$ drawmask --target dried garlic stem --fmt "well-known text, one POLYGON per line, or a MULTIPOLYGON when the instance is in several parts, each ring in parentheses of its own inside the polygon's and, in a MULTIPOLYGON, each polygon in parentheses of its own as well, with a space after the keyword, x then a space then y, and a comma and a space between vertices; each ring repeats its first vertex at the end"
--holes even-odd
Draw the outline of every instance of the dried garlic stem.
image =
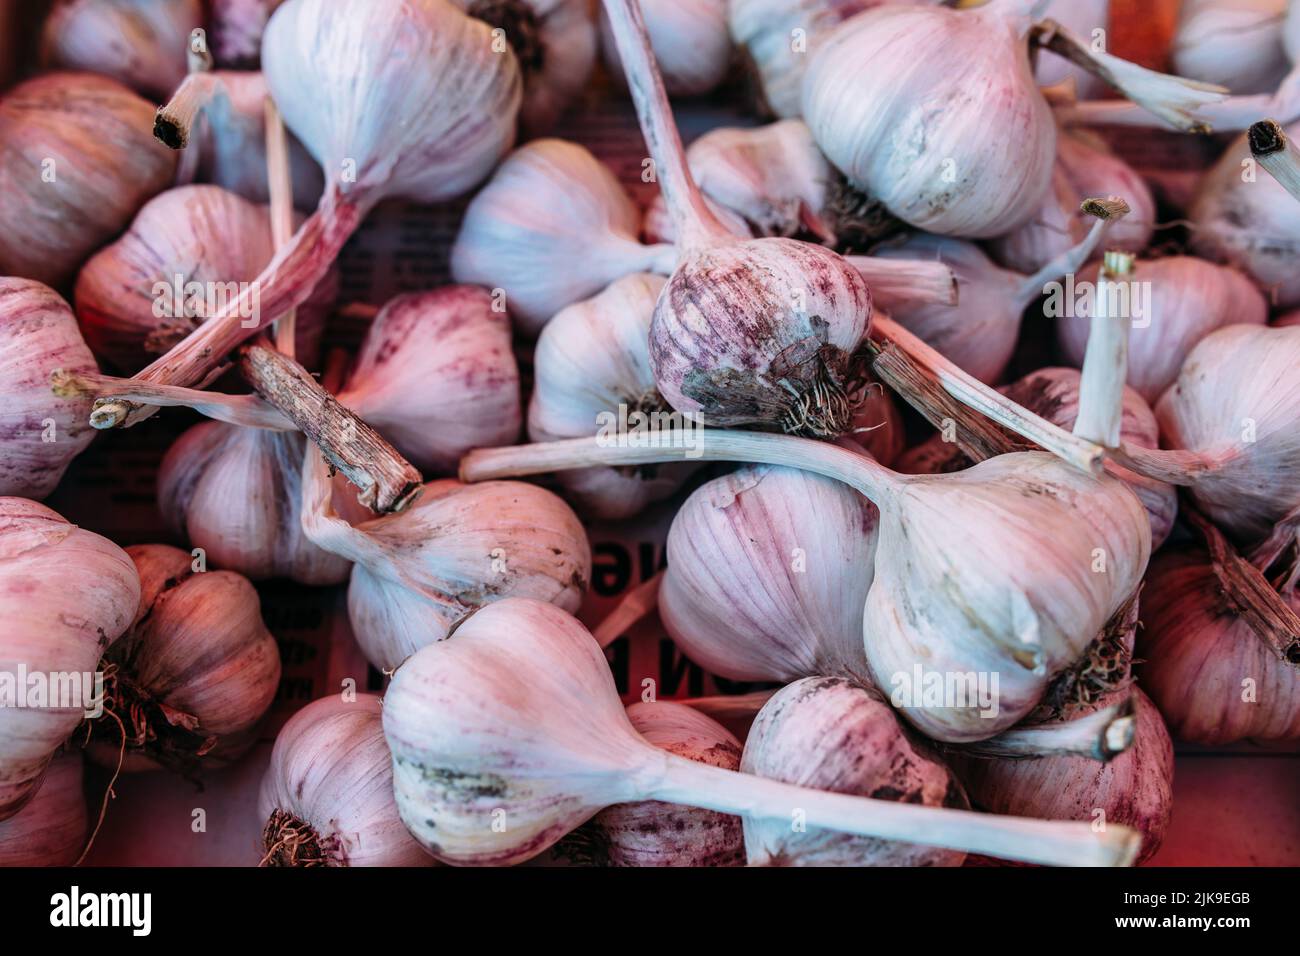
POLYGON ((183 150, 188 146, 193 124, 198 115, 213 97, 221 84, 220 79, 212 73, 205 70, 188 74, 167 104, 157 109, 154 126, 154 136, 172 150, 183 150))
POLYGON ((110 394, 128 401, 146 403, 160 407, 183 407, 192 409, 211 419, 241 426, 278 431, 295 431, 298 427, 280 412, 255 395, 233 395, 165 385, 153 386, 133 380, 99 374, 70 373, 60 369, 51 374, 51 386, 56 395, 94 397, 110 394))
POLYGON ((657 608, 659 591, 665 572, 661 570, 653 576, 626 593, 615 608, 608 614, 592 632, 593 636, 602 648, 607 647, 625 633, 630 628, 657 608))
POLYGON ((1272 119, 1255 122, 1249 129, 1248 139, 1252 155, 1294 198, 1300 199, 1300 152, 1285 134, 1281 126, 1272 119))
POLYGON ((1082 756, 1105 762, 1126 751, 1133 742, 1137 728, 1131 699, 1126 700, 1073 720, 1017 727, 989 739, 962 745, 956 749, 972 755, 994 757, 1039 757, 1061 755, 1082 756))
POLYGON ((1094 309, 1081 377, 1079 407, 1073 432, 1077 436, 1109 448, 1119 447, 1121 440, 1123 390, 1126 382, 1130 316, 1123 314, 1109 315, 1110 289, 1115 279, 1126 283, 1134 268, 1134 255, 1122 252, 1109 252, 1104 255, 1097 285, 1094 309))
MULTIPOLYGON (((273 251, 277 253, 289 243, 293 232, 293 204, 292 177, 286 132, 280 113, 273 100, 268 96, 264 102, 264 116, 270 221, 273 251)), ((291 358, 295 357, 296 308, 288 311, 275 322, 275 342, 277 350, 291 358)))
POLYGON ((1113 196, 1106 199, 1088 198, 1081 203, 1080 211, 1096 218, 1086 237, 1077 244, 1054 258, 1022 283, 1016 294, 1017 304, 1022 311, 1044 294, 1044 288, 1046 284, 1068 274, 1077 273, 1092 256, 1104 239, 1111 225, 1124 217, 1131 211, 1125 199, 1113 196))
POLYGON ((881 800, 807 789, 765 778, 728 771, 664 752, 661 779, 647 784, 645 797, 701 807, 727 813, 778 820, 804 819, 809 827, 821 827, 847 833, 938 846, 1013 860, 1051 865, 1131 866, 1140 848, 1141 837, 1133 828, 1109 824, 1102 833, 1093 830, 1091 823, 1037 820, 881 800))
POLYGON ((870 287, 873 305, 888 311, 901 305, 915 306, 931 304, 953 306, 958 305, 958 289, 957 280, 951 269, 940 262, 863 256, 846 256, 847 261, 862 275, 870 287))
POLYGON ((241 355, 241 371, 245 378, 266 401, 286 415, 360 491, 358 501, 379 513, 402 511, 417 499, 422 490, 422 476, 380 434, 343 406, 317 383, 307 371, 286 356, 258 343, 243 348, 241 355))

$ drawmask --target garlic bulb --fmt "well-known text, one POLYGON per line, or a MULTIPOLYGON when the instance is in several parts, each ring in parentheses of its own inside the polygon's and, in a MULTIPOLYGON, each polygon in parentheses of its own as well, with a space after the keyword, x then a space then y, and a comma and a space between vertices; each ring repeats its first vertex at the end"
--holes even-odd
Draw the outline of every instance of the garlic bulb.
POLYGON ((87 835, 87 809, 82 790, 83 762, 80 754, 68 752, 56 756, 45 773, 33 797, 17 814, 0 823, 0 867, 71 866, 77 862, 87 835))
POLYGON ((262 621, 259 596, 247 579, 231 571, 195 570, 192 554, 167 545, 138 545, 127 548, 141 578, 141 601, 132 628, 104 655, 106 713, 95 722, 89 756, 110 769, 123 753, 122 770, 129 772, 167 767, 189 776, 201 767, 226 766, 245 752, 256 740, 257 726, 278 691, 281 669, 278 645, 262 621))
POLYGON ((1273 91, 1289 70, 1289 62, 1282 44, 1282 24, 1289 0, 1183 0, 1171 51, 1174 70, 1180 75, 1228 87, 1235 94, 1265 93, 1273 91))
POLYGON ((397 669, 383 707, 384 732, 393 756, 394 788, 399 813, 414 836, 441 861, 472 865, 512 864, 535 857, 608 805, 649 800, 677 803, 758 819, 789 820, 798 808, 807 825, 1030 860, 1122 864, 1137 851, 1132 832, 1117 827, 1096 835, 1085 826, 1003 818, 817 791, 707 765, 656 748, 632 729, 600 647, 577 621, 553 605, 525 599, 507 599, 489 605, 468 619, 449 639, 426 645, 397 669))
POLYGON ((791 118, 800 116, 800 93, 804 72, 827 32, 848 17, 878 4, 882 0, 729 0, 727 6, 730 35, 757 75, 764 107, 779 118, 791 118))
POLYGON ((523 101, 518 115, 525 130, 534 135, 548 131, 571 103, 579 97, 587 86, 595 63, 597 42, 596 26, 588 0, 452 0, 463 10, 502 32, 502 38, 513 50, 519 62, 523 83, 523 101))
POLYGON ((211 34, 212 52, 218 65, 225 68, 256 69, 259 64, 262 38, 267 23, 271 15, 285 0, 208 0, 211 11, 211 34))
POLYGON ((790 682, 809 675, 842 676, 869 681, 862 634, 862 611, 873 580, 879 513, 869 501, 839 482, 792 468, 753 465, 703 484, 683 503, 672 524, 667 541, 668 566, 659 595, 659 610, 664 626, 682 652, 707 671, 732 680, 790 682))
MULTIPOLYGON (((801 786, 926 806, 965 808, 969 805, 953 773, 900 725, 889 706, 870 690, 842 677, 805 677, 781 689, 762 707, 746 740, 741 768, 745 772, 801 786)), ((953 850, 791 826, 789 821, 747 821, 743 834, 749 865, 784 866, 961 866, 965 854, 953 850)))
MULTIPOLYGON (((1140 678, 1177 739, 1207 744, 1224 744, 1242 740, 1292 740, 1300 738, 1300 672, 1294 660, 1282 660, 1275 649, 1244 620, 1231 595, 1226 594, 1218 570, 1202 548, 1165 551, 1153 560, 1141 598, 1142 627, 1137 650, 1144 663, 1140 669, 1140 678)), ((1282 598, 1293 611, 1300 612, 1294 572, 1282 588, 1282 598)))
POLYGON ((83 678, 72 685, 84 689, 104 650, 131 625, 140 601, 141 583, 130 557, 109 540, 70 524, 55 512, 34 502, 16 497, 0 497, 0 617, 6 624, 0 639, 0 673, 15 676, 12 692, 20 696, 20 705, 0 708, 0 820, 10 819, 34 793, 53 755, 94 706, 94 687, 77 702, 60 700, 58 706, 50 706, 54 674, 72 674, 83 678), (25 686, 16 676, 21 673, 28 675, 25 686))
POLYGON ((391 758, 382 731, 380 697, 359 693, 353 701, 333 695, 315 701, 298 711, 279 732, 260 791, 258 813, 266 822, 263 835, 264 864, 271 866, 429 866, 435 861, 410 836, 398 815, 393 795, 391 758))
MULTIPOLYGON (((654 801, 615 804, 600 811, 561 847, 580 851, 585 861, 597 865, 621 867, 680 867, 737 866, 745 863, 741 817, 709 810, 654 801)), ((729 770, 738 770, 741 759, 741 743, 721 725, 686 705, 669 701, 638 702, 626 708, 627 717, 634 730, 653 746, 688 759, 729 770)))
POLYGON ((1103 141, 1084 132, 1062 130, 1057 139, 1057 150, 1052 185, 1038 214, 1025 224, 991 243, 991 251, 1003 266, 1026 274, 1034 272, 1085 239, 1093 220, 1080 210, 1080 203, 1089 196, 1122 196, 1130 208, 1130 213, 1114 223, 1107 233, 1106 249, 1141 252, 1151 243, 1156 219, 1155 201, 1144 179, 1128 164, 1113 154, 1103 141))
MULTIPOLYGON (((1147 402, 1155 402, 1174 383, 1190 350, 1209 333, 1227 324, 1267 324, 1269 306, 1255 285, 1235 269, 1216 265, 1191 256, 1172 256, 1139 263, 1131 275, 1135 290, 1146 290, 1140 316, 1136 311, 1130 336, 1127 381, 1147 402)), ((1064 356, 1069 363, 1081 366, 1089 335, 1089 319, 1096 305, 1090 297, 1056 320, 1057 338, 1064 356)), ((1095 283, 1100 264, 1093 264, 1079 279, 1095 283)))
POLYGON ((1295 373, 1300 364, 1300 327, 1230 325, 1208 334, 1189 353, 1176 380, 1154 408, 1166 446, 1188 452, 1170 453, 1172 479, 1190 485, 1193 498, 1210 519, 1231 536, 1247 543, 1267 536, 1279 522, 1300 505, 1300 382, 1295 373))
POLYGON ((53 491, 72 459, 87 447, 94 434, 84 423, 90 406, 84 398, 56 393, 51 387, 51 374, 60 369, 70 372, 94 372, 98 370, 67 304, 53 291, 41 283, 19 278, 0 278, 0 436, 0 494, 42 499, 53 491))
POLYGON ((92 72, 110 77, 152 99, 167 97, 186 75, 191 32, 204 22, 200 0, 59 0, 45 20, 41 45, 41 61, 46 68, 92 72))
MULTIPOLYGON (((650 416, 668 410, 656 387, 649 360, 648 337, 655 302, 665 280, 658 276, 638 272, 617 280, 593 298, 562 309, 543 329, 534 353, 534 386, 528 413, 528 437, 537 442, 588 435, 604 416, 613 421, 639 413, 650 416)), ((673 495, 694 468, 688 463, 636 469, 596 468, 557 475, 567 497, 581 513, 609 521, 633 516, 652 503, 673 495)))
MULTIPOLYGON (((1049 0, 1040 14, 1061 24, 1076 35, 1095 41, 1100 36, 1095 31, 1102 31, 1102 38, 1109 26, 1110 0, 1049 0)), ((1106 86, 1098 77, 1060 56, 1040 53, 1035 64, 1035 78, 1040 87, 1048 87, 1069 81, 1074 83, 1077 98, 1088 99, 1105 94, 1106 86)))
POLYGON ((26 277, 58 287, 71 277, 87 256, 123 230, 142 203, 168 185, 175 171, 175 157, 150 137, 153 110, 147 102, 113 80, 89 74, 52 73, 29 80, 0 95, 0 173, 5 199, 0 216, 0 275, 26 277))
MULTIPOLYGON (((1233 264, 1255 280, 1275 305, 1286 309, 1300 304, 1300 206, 1274 177, 1257 170, 1244 135, 1227 147, 1221 159, 1203 178, 1190 210, 1192 251, 1208 259, 1233 264)), ((1300 126, 1290 126, 1286 132, 1292 137, 1300 130, 1300 126)))
POLYGON ((949 756, 976 807, 992 812, 1053 819, 1085 820, 1106 825, 1120 824, 1133 827, 1143 834, 1142 850, 1136 863, 1148 861, 1161 847, 1171 816, 1174 757, 1172 743, 1159 710, 1135 684, 1122 693, 1131 694, 1136 728, 1134 742, 1128 749, 1103 765, 1085 756, 1056 755, 1025 759, 985 758, 955 752, 949 756))
MULTIPOLYGON (((235 346, 306 299, 370 209, 385 197, 431 204, 459 196, 481 181, 513 141, 521 86, 515 55, 492 50, 491 28, 444 2, 407 3, 402 0, 288 0, 273 15, 264 35, 262 65, 268 89, 288 126, 325 170, 326 187, 318 206, 248 290, 135 378, 149 385, 189 385, 199 381, 235 346), (254 288, 261 299, 257 323, 245 320, 254 288)), ((155 409, 105 397, 98 401, 93 423, 102 428, 118 427, 151 415, 155 409)))
MULTIPOLYGON (((719 86, 728 73, 731 61, 731 41, 727 24, 727 0, 639 0, 655 59, 663 76, 667 91, 672 95, 695 96, 707 93, 719 86)), ((602 56, 608 72, 618 83, 624 80, 624 67, 608 15, 603 8, 600 17, 600 43, 602 56)))
POLYGON ((387 302, 371 324, 339 401, 381 432, 424 473, 453 474, 461 457, 472 448, 512 444, 518 439, 521 423, 519 372, 511 346, 510 324, 505 312, 496 310, 489 292, 472 286, 447 286, 432 291, 399 296, 387 302))
POLYGON ((302 531, 300 509, 303 460, 306 443, 301 434, 240 427, 220 422, 204 422, 189 429, 171 446, 158 469, 158 505, 165 520, 194 546, 203 549, 212 565, 234 571, 256 580, 283 576, 302 584, 317 586, 337 584, 347 580, 350 562, 315 545, 302 531))
MULTIPOLYGON (((213 185, 190 185, 165 191, 145 204, 124 236, 95 254, 80 271, 75 288, 75 303, 80 323, 94 352, 124 372, 133 373, 186 337, 226 301, 238 297, 240 285, 255 279, 273 256, 269 210, 213 185)), ((296 354, 308 365, 315 362, 328 313, 337 295, 338 270, 330 270, 297 313, 296 354)))
POLYGON ((330 502, 331 491, 320 456, 310 454, 303 489, 303 529, 313 544, 354 563, 348 593, 349 616, 360 647, 372 665, 389 671, 423 646, 443 639, 473 613, 494 601, 513 596, 549 601, 566 610, 577 611, 591 575, 591 552, 584 529, 573 511, 552 492, 516 481, 467 486, 449 479, 427 483, 420 498, 404 511, 351 525, 337 514, 330 502))
POLYGON ((451 254, 451 271, 455 281, 503 290, 507 307, 523 333, 534 335, 562 308, 595 295, 616 279, 635 272, 665 272, 670 270, 676 254, 669 245, 643 245, 638 241, 639 213, 611 171, 581 146, 556 139, 541 139, 529 143, 508 156, 468 207, 451 254))

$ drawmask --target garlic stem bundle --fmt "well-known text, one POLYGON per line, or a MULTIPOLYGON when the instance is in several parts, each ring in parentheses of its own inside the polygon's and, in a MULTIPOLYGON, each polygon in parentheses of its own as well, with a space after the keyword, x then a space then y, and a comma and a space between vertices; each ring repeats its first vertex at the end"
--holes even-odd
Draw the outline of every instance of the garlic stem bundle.
MULTIPOLYGON (((480 182, 513 141, 520 91, 519 68, 513 53, 492 50, 491 28, 442 1, 413 4, 391 0, 289 0, 272 16, 263 41, 263 69, 268 89, 288 125, 322 166, 327 184, 317 209, 247 290, 136 377, 148 384, 190 385, 199 380, 234 347, 306 299, 370 209, 383 198, 403 198, 427 204, 454 198, 480 182), (260 300, 255 323, 245 320, 255 291, 260 300)), ((102 398, 92 419, 97 428, 119 427, 152 414, 151 408, 102 398)))
MULTIPOLYGON (((1138 584, 1150 553, 1150 525, 1141 503, 1123 482, 1108 476, 1094 477, 1040 451, 1001 455, 956 474, 906 477, 887 470, 862 454, 822 442, 769 434, 703 429, 694 433, 701 460, 747 461, 800 468, 840 480, 861 492, 880 509, 879 541, 874 576, 866 600, 863 629, 871 679, 883 689, 925 682, 925 673, 999 675, 998 707, 981 707, 967 694, 962 704, 936 709, 923 706, 921 688, 914 689, 904 716, 932 738, 953 742, 984 739, 1004 730, 1032 711, 1056 675, 1074 664, 1138 584), (952 514, 979 516, 954 523, 952 514)), ((629 442, 619 448, 590 438, 515 448, 475 451, 462 463, 461 478, 471 481, 603 464, 636 464, 680 460, 683 448, 629 442)))
MULTIPOLYGON (((743 865, 745 860, 741 818, 735 815, 652 800, 616 804, 605 808, 558 845, 557 851, 593 865, 621 867, 702 867, 743 865)), ((741 760, 741 744, 727 729, 687 705, 669 701, 637 702, 625 710, 629 723, 649 744, 678 756, 727 770, 738 770, 741 760)))
POLYGON ((44 68, 91 72, 107 76, 150 98, 165 97, 185 75, 191 32, 203 24, 204 14, 200 0, 58 0, 46 18, 42 31, 40 58, 44 68))
POLYGON ((70 308, 56 292, 39 282, 18 278, 0 278, 0 437, 0 494, 40 499, 52 492, 72 460, 88 446, 94 434, 84 423, 91 403, 81 396, 50 391, 50 376, 59 369, 74 374, 94 374, 97 370, 95 361, 86 345, 70 308))
POLYGON ((6 623, 0 638, 0 673, 11 678, 0 685, 0 742, 0 822, 13 817, 34 794, 54 754, 97 703, 93 678, 104 650, 132 624, 140 602, 141 582, 130 556, 107 539, 76 527, 48 508, 20 497, 0 497, 0 619, 6 623), (69 682, 55 679, 68 673, 79 679, 69 682), (80 689, 80 700, 62 699, 80 689))
POLYGON ((34 795, 17 814, 0 822, 0 867, 71 866, 77 863, 86 839, 88 824, 86 802, 82 791, 83 761, 80 753, 66 752, 55 757, 46 771, 34 795))
POLYGON ((644 245, 638 240, 639 212, 611 171, 581 146, 556 139, 541 139, 528 143, 508 156, 468 207, 451 253, 451 274, 456 281, 503 291, 505 304, 523 332, 536 335, 559 310, 595 295, 616 279, 637 272, 670 272, 677 254, 669 244, 644 245))
POLYGON ((353 563, 348 593, 349 616, 360 647, 372 665, 389 671, 426 644, 442 640, 474 613, 493 602, 513 596, 549 601, 568 611, 577 611, 591 576, 591 550, 584 530, 576 515, 559 497, 539 487, 517 482, 495 482, 471 487, 450 479, 428 482, 416 502, 402 512, 352 524, 337 512, 323 459, 308 449, 302 493, 302 529, 311 543, 353 563))
POLYGON ((606 806, 654 799, 758 819, 792 821, 798 811, 808 826, 1041 862, 1114 865, 1127 863, 1138 850, 1136 835, 1121 826, 1096 834, 1086 825, 1020 820, 822 792, 702 764, 656 748, 634 730, 623 710, 603 652, 582 625, 553 605, 512 598, 488 606, 468 619, 449 639, 426 645, 396 671, 383 708, 384 731, 393 755, 395 795, 400 814, 415 837, 441 861, 474 865, 519 863, 538 855, 606 806))
MULTIPOLYGON (((728 0, 639 0, 649 42, 668 93, 675 96, 697 96, 710 92, 722 83, 730 69, 732 49, 727 23, 728 0)), ((624 82, 624 51, 616 39, 616 30, 611 24, 611 14, 606 7, 600 14, 600 41, 602 57, 609 74, 618 82, 624 82)))
POLYGON ((1235 94, 1263 93, 1275 88, 1290 67, 1282 43, 1282 24, 1288 0, 1184 0, 1179 11, 1179 18, 1170 53, 1174 70, 1179 75, 1227 87, 1235 94))
POLYGON ((247 579, 230 571, 196 569, 192 554, 167 545, 136 545, 126 549, 139 573, 142 597, 131 628, 104 654, 105 712, 91 724, 89 756, 106 767, 116 766, 123 751, 122 770, 129 772, 165 767, 189 776, 202 768, 227 765, 244 753, 256 740, 257 726, 278 691, 281 669, 278 645, 262 621, 259 596, 247 579))
POLYGON ((152 110, 147 102, 112 79, 83 73, 50 73, 25 81, 0 95, 0 178, 5 184, 5 200, 0 209, 0 275, 33 279, 61 287, 89 255, 120 233, 145 201, 168 186, 176 169, 176 158, 149 136, 152 110))
POLYGON ((312 702, 297 712, 279 732, 260 790, 257 813, 266 821, 263 832, 263 865, 278 867, 337 866, 430 866, 435 862, 409 834, 398 815, 392 788, 392 761, 382 732, 380 697, 360 693, 350 700, 335 694, 312 702))
POLYGON ((1247 133, 1252 155, 1293 197, 1300 199, 1300 153, 1277 122, 1271 120, 1264 120, 1252 125, 1247 133))
MULTIPOLYGON (((809 677, 793 682, 775 694, 761 709, 747 737, 740 769, 744 772, 798 786, 928 807, 969 808, 969 804, 954 774, 925 746, 905 731, 888 705, 875 692, 842 677, 809 677)), ((747 820, 744 829, 746 855, 750 866, 960 866, 966 854, 954 850, 817 829, 792 827, 787 819, 747 820)))

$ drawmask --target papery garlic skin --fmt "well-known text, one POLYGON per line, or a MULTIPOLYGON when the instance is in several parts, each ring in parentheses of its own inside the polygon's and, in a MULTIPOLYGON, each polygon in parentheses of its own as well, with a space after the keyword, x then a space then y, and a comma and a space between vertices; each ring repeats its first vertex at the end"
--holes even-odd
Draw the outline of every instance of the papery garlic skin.
MULTIPOLYGON (((1275 307, 1286 308, 1300 305, 1300 205, 1272 175, 1258 172, 1244 134, 1229 145, 1220 160, 1202 179, 1189 213, 1192 251, 1208 259, 1233 264, 1255 280, 1275 307)), ((1286 136, 1293 138, 1300 133, 1300 123, 1286 129, 1286 136)))
POLYGON ((950 475, 912 478, 901 486, 889 507, 882 506, 877 554, 886 556, 905 550, 910 560, 878 560, 865 608, 863 634, 872 680, 912 724, 934 739, 953 743, 985 739, 1014 724, 1034 709, 1054 675, 1075 663, 1110 618, 1138 587, 1150 553, 1151 526, 1141 502, 1123 481, 1107 476, 1096 479, 1043 452, 1004 454, 950 475), (938 709, 924 706, 923 687, 915 686, 918 667, 922 674, 958 674, 999 680, 993 706, 968 699, 938 709), (974 569, 998 568, 996 585, 986 573, 976 578, 974 569), (980 521, 954 521, 957 514, 979 514, 980 521), (938 592, 949 600, 930 599, 938 592))
POLYGON ((1272 93, 1290 68, 1282 43, 1282 26, 1289 0, 1183 0, 1170 54, 1175 72, 1181 76, 1225 86, 1235 94, 1272 93))
MULTIPOLYGON (((741 771, 810 788, 940 807, 967 808, 961 785, 949 769, 905 731, 887 704, 871 691, 842 677, 805 677, 780 690, 762 707, 745 742, 741 771)), ((960 866, 966 855, 958 851, 838 833, 815 828, 799 830, 788 821, 747 819, 744 825, 745 850, 750 866, 960 866)))
MULTIPOLYGON (((1192 256, 1173 256, 1139 263, 1127 280, 1149 291, 1140 316, 1135 313, 1128 341, 1127 383, 1149 403, 1155 403, 1176 380, 1185 359, 1197 343, 1214 330, 1230 324, 1266 325, 1268 318, 1268 303, 1255 285, 1236 269, 1216 265, 1192 256)), ((1095 302, 1087 302, 1080 315, 1059 317, 1056 322, 1058 343, 1067 362, 1081 367, 1089 335, 1090 318, 1095 311, 1095 302)), ((1080 279, 1096 284, 1101 263, 1091 264, 1080 279)))
POLYGON ((1155 407, 1165 447, 1197 451, 1216 457, 1214 466, 1191 475, 1191 492, 1199 507, 1219 528, 1240 541, 1251 542, 1269 534, 1275 524, 1300 505, 1300 430, 1297 426, 1297 411, 1300 407, 1300 327, 1229 325, 1207 335, 1190 351, 1177 378, 1155 407))
POLYGON ((191 553, 166 545, 134 545, 127 549, 141 577, 141 603, 132 627, 106 655, 104 662, 118 665, 119 718, 128 728, 124 745, 118 723, 106 715, 100 718, 98 740, 88 751, 94 761, 115 768, 122 752, 122 771, 133 772, 169 766, 187 773, 199 766, 224 766, 234 761, 255 742, 257 726, 276 695, 282 668, 277 644, 263 622, 258 594, 246 578, 227 570, 195 570, 191 553), (130 739, 134 730, 156 735, 137 742, 130 739), (143 711, 142 724, 135 724, 136 714, 126 712, 132 706, 143 711))
POLYGON ((173 444, 160 465, 158 477, 158 504, 164 519, 196 547, 203 548, 211 565, 235 571, 255 580, 284 576, 304 585, 322 586, 342 583, 348 577, 350 562, 313 544, 301 530, 300 497, 305 440, 301 434, 266 431, 207 421, 189 429, 173 444))
POLYGON ((166 99, 186 75, 191 31, 203 25, 204 15, 200 0, 62 0, 55 4, 44 24, 41 43, 41 62, 46 68, 92 72, 110 77, 153 99, 166 99))
POLYGON ((82 788, 83 760, 78 752, 65 752, 55 757, 44 774, 34 795, 17 814, 0 823, 0 867, 71 866, 76 863, 86 840, 88 816, 82 788))
MULTIPOLYGON (((1245 740, 1300 740, 1300 669, 1279 658, 1276 650, 1239 617, 1223 594, 1208 555, 1200 549, 1165 551, 1153 560, 1141 598, 1142 629, 1139 634, 1138 655, 1144 661, 1139 670, 1142 682, 1177 739, 1214 745, 1245 740)), ((1300 597, 1291 589, 1281 595, 1294 612, 1300 613, 1300 597)))
MULTIPOLYGON (((123 237, 96 253, 80 271, 74 291, 78 317, 92 350, 122 372, 135 373, 187 335, 226 301, 238 297, 238 285, 255 279, 274 256, 269 211, 217 186, 188 184, 162 193, 145 204, 123 237), (200 283, 199 297, 192 299, 187 285, 200 283)), ((295 355, 304 365, 314 365, 328 313, 338 293, 338 271, 333 268, 297 313, 295 355)))
POLYGON ((518 440, 522 420, 519 373, 512 348, 510 322, 503 308, 499 311, 487 290, 470 286, 447 286, 432 291, 399 296, 387 302, 373 321, 339 400, 387 438, 426 475, 454 473, 462 456, 473 448, 511 444, 518 440))
POLYGON ((73 374, 99 371, 67 304, 55 291, 38 282, 17 278, 0 278, 0 494, 40 499, 52 492, 72 460, 89 445, 94 433, 86 423, 91 402, 77 395, 57 395, 51 385, 51 374, 59 369, 73 374))
POLYGON ((805 471, 771 466, 748 466, 702 485, 683 504, 671 526, 667 542, 668 566, 660 592, 659 611, 666 630, 685 655, 709 672, 732 680, 790 682, 809 675, 840 675, 869 680, 862 636, 862 612, 872 581, 880 513, 868 500, 843 484, 805 471))
MULTIPOLYGON (((629 416, 639 411, 650 416, 667 410, 650 369, 648 338, 654 307, 665 280, 656 274, 636 273, 617 280, 593 298, 564 308, 543 328, 534 353, 534 386, 528 413, 528 437, 535 442, 590 436, 599 432, 602 421, 619 421, 620 410, 629 416)), ((579 513, 606 520, 620 520, 640 513, 644 508, 673 494, 695 468, 689 463, 634 468, 603 467, 560 472, 556 478, 579 513)))
POLYGON ((270 16, 284 0, 209 0, 211 11, 211 40, 212 52, 218 65, 226 68, 256 69, 259 63, 262 36, 270 16))
MULTIPOLYGON (((76 527, 48 508, 23 498, 4 497, 0 499, 0 619, 6 623, 0 637, 0 673, 18 676, 20 666, 28 675, 68 673, 83 675, 98 671, 101 655, 133 622, 140 600, 140 581, 131 558, 121 548, 100 536, 76 527)), ((80 724, 94 702, 87 700, 83 706, 0 707, 0 821, 12 817, 33 794, 53 754, 80 724)), ((27 687, 18 687, 16 692, 26 694, 27 687)))
POLYGON ((802 112, 819 147, 848 180, 905 222, 931 233, 978 238, 998 236, 1027 222, 1039 208, 1051 181, 1057 131, 1046 102, 1037 89, 1023 45, 1028 19, 1009 16, 999 3, 972 10, 887 5, 857 14, 827 34, 803 79, 802 112))
POLYGON ((124 229, 143 202, 169 185, 175 171, 176 155, 151 137, 154 107, 114 80, 83 73, 51 73, 28 80, 0 96, 0 193, 6 197, 0 215, 0 275, 25 277, 58 286, 71 277, 86 257, 124 229))
MULTIPOLYGON (((741 817, 709 810, 655 801, 616 804, 601 811, 586 825, 596 849, 598 865, 621 867, 702 867, 743 865, 745 859, 741 817)), ((627 718, 638 733, 656 747, 699 762, 733 771, 740 768, 742 748, 740 742, 720 724, 686 705, 667 701, 638 702, 627 708, 627 718)))
POLYGON ((1132 696, 1134 708, 1135 734, 1132 746, 1103 765, 1089 757, 1059 755, 1024 758, 985 758, 955 751, 950 758, 975 807, 995 813, 1036 818, 1092 821, 1103 818, 1106 824, 1122 824, 1137 828, 1143 835, 1138 865, 1154 856, 1162 845, 1171 814, 1174 755, 1169 733, 1157 707, 1136 684, 1121 691, 1132 696))
MULTIPOLYGON (((698 96, 709 92, 719 86, 728 73, 731 62, 731 41, 727 24, 727 0, 642 0, 640 5, 653 51, 668 93, 679 96, 698 96)), ((603 5, 599 13, 601 54, 608 73, 616 83, 625 84, 624 70, 603 5)))
POLYGON ((380 697, 358 693, 353 701, 336 694, 316 700, 297 712, 279 732, 261 788, 258 803, 258 817, 269 822, 277 812, 291 816, 295 826, 310 827, 310 845, 275 840, 284 830, 268 823, 268 866, 317 865, 360 867, 371 866, 431 866, 435 862, 409 834, 399 817, 392 790, 392 761, 382 730, 380 697))
POLYGON ((665 272, 671 269, 676 253, 668 246, 643 246, 638 239, 640 214, 612 172, 581 146, 556 139, 541 139, 529 143, 508 156, 468 207, 451 254, 451 274, 456 281, 503 291, 507 307, 522 332, 534 336, 561 308, 591 297, 621 276, 642 271, 665 272))

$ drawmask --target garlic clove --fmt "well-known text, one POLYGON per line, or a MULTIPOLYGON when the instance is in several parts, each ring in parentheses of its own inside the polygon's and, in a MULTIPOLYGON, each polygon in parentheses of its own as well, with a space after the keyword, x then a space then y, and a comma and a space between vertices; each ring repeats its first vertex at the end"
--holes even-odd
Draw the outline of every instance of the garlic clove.
MULTIPOLYGON (((731 62, 731 41, 727 25, 727 0, 643 0, 640 4, 655 58, 663 75, 666 88, 672 95, 697 96, 713 91, 726 78, 731 62)), ((607 72, 618 83, 624 83, 624 68, 608 17, 602 6, 600 14, 600 48, 607 72)))
POLYGON ((0 867, 71 866, 77 864, 87 837, 88 819, 86 804, 82 789, 83 761, 80 753, 63 752, 52 760, 34 795, 17 814, 0 823, 0 867))

